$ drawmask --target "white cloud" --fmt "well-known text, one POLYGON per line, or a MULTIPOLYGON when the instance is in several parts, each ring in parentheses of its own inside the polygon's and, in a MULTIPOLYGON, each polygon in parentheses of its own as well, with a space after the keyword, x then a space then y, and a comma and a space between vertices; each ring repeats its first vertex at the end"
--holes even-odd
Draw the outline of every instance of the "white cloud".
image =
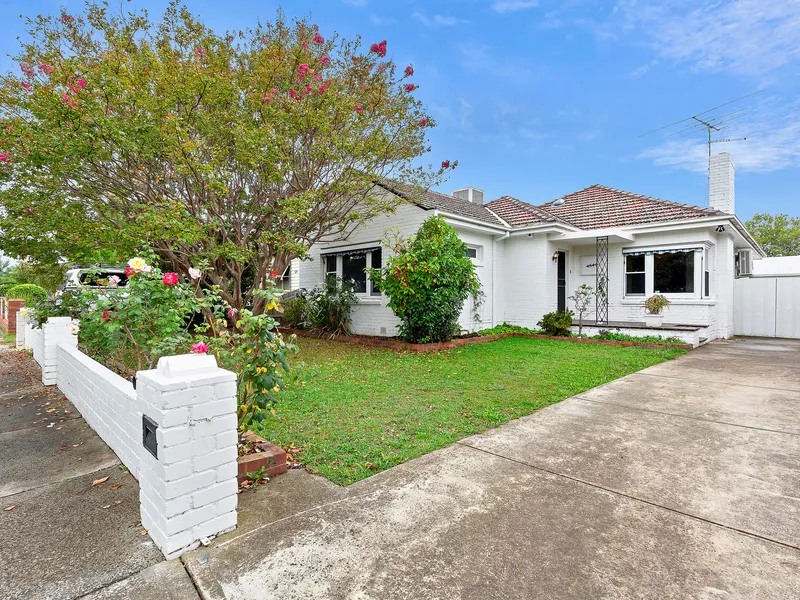
POLYGON ((660 57, 704 71, 728 71, 742 75, 760 76, 790 64, 800 58, 800 0, 739 0, 707 2, 700 6, 695 0, 677 0, 671 3, 660 0, 620 0, 612 16, 597 30, 645 34, 660 57))
POLYGON ((515 12, 532 8, 537 6, 538 2, 535 0, 495 0, 491 7, 494 11, 502 14, 507 13, 515 12))
MULTIPOLYGON (((733 156, 737 170, 764 173, 800 166, 800 120, 796 120, 800 111, 800 102, 790 107, 773 100, 767 100, 752 109, 751 116, 737 123, 736 127, 721 133, 717 138, 747 138, 747 140, 713 144, 711 153, 728 152, 733 156)), ((698 130, 696 139, 669 139, 660 145, 649 148, 639 154, 638 158, 650 160, 657 166, 666 166, 696 172, 706 172, 709 146, 701 140, 705 132, 698 130)))
POLYGON ((462 64, 469 70, 481 72, 486 72, 496 76, 520 80, 530 78, 531 72, 529 68, 517 64, 506 59, 496 57, 492 52, 490 47, 486 45, 472 43, 461 45, 459 49, 462 57, 462 64))
POLYGON ((438 15, 434 15, 431 19, 423 14, 415 11, 412 15, 412 17, 420 21, 424 26, 433 28, 438 27, 445 27, 468 23, 468 22, 455 17, 438 15))

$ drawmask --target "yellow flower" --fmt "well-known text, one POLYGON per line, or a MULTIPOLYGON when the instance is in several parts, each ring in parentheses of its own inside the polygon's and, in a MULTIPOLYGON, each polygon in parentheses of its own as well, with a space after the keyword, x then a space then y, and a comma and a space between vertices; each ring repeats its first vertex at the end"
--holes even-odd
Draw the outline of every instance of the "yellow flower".
POLYGON ((128 265, 133 269, 138 271, 142 271, 147 265, 146 261, 139 257, 134 257, 128 261, 128 265))
POLYGON ((262 388, 262 393, 265 394, 269 393, 268 392, 268 391, 265 387, 263 390, 262 388))
POLYGON ((276 393, 280 391, 280 388, 277 384, 275 387, 274 385, 273 392, 275 392, 276 393))
POLYGON ((247 349, 247 353, 249 354, 252 353, 252 349, 247 349))

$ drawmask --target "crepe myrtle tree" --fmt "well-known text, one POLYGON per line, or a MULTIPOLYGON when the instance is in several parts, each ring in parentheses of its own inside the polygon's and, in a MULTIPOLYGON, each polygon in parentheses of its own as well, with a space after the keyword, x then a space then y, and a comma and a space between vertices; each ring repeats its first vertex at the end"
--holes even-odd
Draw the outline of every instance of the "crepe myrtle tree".
POLYGON ((157 24, 144 12, 112 13, 107 4, 89 4, 82 14, 30 17, 16 62, 17 70, 0 77, 0 248, 9 254, 47 261, 95 256, 99 247, 120 258, 147 243, 171 270, 186 275, 191 267, 203 264, 203 285, 219 285, 224 299, 235 308, 252 305, 256 315, 265 308, 255 292, 295 257, 304 257, 313 243, 347 238, 356 226, 402 202, 394 195, 374 193, 375 180, 392 179, 421 190, 436 184, 457 163, 443 160, 441 168, 415 166, 428 149, 425 132, 435 124, 415 95, 413 66, 397 66, 387 54, 387 41, 362 46, 361 40, 324 35, 307 18, 289 22, 280 11, 275 20, 241 31, 219 34, 202 24, 180 3, 171 3, 157 24))

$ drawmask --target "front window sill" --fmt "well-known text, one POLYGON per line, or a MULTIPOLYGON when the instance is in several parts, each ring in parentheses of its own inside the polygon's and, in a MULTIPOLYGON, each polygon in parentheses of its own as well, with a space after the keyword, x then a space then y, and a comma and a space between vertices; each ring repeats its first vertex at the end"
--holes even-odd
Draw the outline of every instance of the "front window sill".
POLYGON ((380 305, 382 302, 382 298, 378 296, 358 296, 356 302, 352 303, 354 305, 362 304, 363 305, 380 305))
MULTIPOLYGON (((717 300, 708 298, 669 297, 669 295, 665 295, 672 305, 703 305, 712 306, 717 304, 717 300)), ((639 305, 643 305, 644 301, 647 297, 625 297, 621 302, 622 305, 632 306, 639 305)))

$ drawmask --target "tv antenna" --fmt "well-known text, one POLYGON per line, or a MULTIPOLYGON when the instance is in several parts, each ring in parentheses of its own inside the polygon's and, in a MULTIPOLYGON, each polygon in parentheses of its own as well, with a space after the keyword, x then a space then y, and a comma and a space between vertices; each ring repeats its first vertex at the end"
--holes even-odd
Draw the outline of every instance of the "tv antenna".
POLYGON ((763 90, 759 90, 714 107, 691 116, 647 132, 637 137, 644 137, 662 131, 671 130, 669 137, 683 138, 693 136, 702 131, 705 132, 709 160, 711 156, 711 148, 712 144, 747 140, 747 138, 721 138, 713 139, 712 136, 727 131, 730 123, 747 115, 750 107, 739 104, 743 100, 750 98, 763 92, 763 90))

